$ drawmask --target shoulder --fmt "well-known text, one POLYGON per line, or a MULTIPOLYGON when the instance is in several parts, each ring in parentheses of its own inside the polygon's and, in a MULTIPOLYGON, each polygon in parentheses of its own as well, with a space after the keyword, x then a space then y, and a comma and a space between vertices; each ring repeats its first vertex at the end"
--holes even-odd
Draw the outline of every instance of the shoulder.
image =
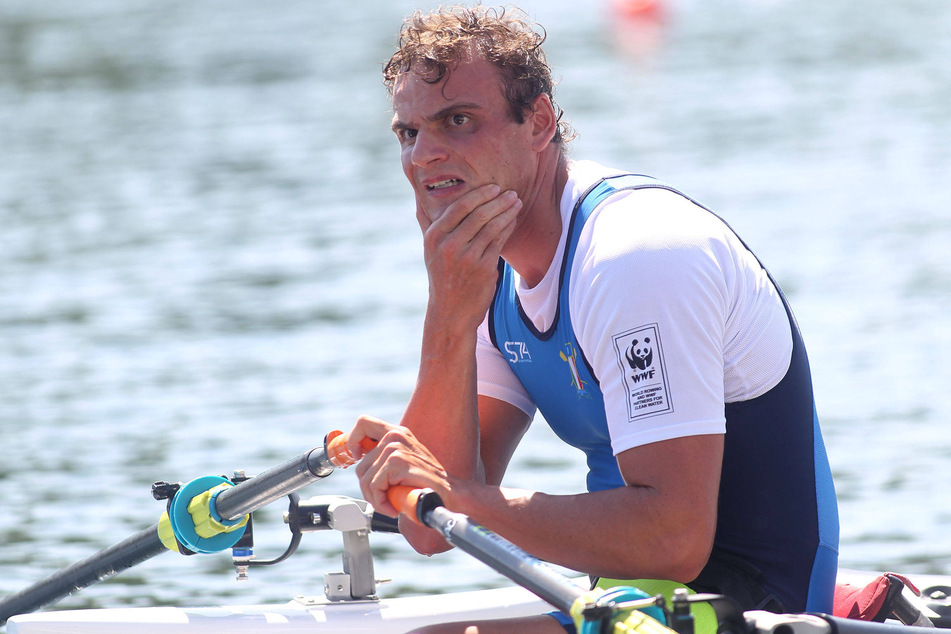
POLYGON ((604 228, 625 227, 632 229, 632 235, 649 238, 652 232, 660 232, 665 236, 675 236, 682 240, 688 240, 696 237, 722 234, 725 224, 718 216, 679 192, 663 186, 649 186, 636 189, 619 190, 603 201, 593 212, 589 221, 604 228))
POLYGON ((596 274, 618 267, 647 267, 667 276, 697 269, 720 269, 726 260, 734 260, 733 253, 743 246, 719 217, 687 198, 669 189, 651 187, 642 189, 619 191, 600 204, 593 212, 580 233, 576 261, 583 269, 596 274))
POLYGON ((748 261, 741 242, 715 214, 677 193, 666 189, 650 188, 617 193, 596 208, 580 233, 568 283, 569 309, 577 326, 598 315, 624 313, 645 323, 667 321, 682 324, 702 316, 700 330, 709 333, 722 329, 738 291, 737 281, 745 277, 744 268, 754 264, 753 260, 748 261))

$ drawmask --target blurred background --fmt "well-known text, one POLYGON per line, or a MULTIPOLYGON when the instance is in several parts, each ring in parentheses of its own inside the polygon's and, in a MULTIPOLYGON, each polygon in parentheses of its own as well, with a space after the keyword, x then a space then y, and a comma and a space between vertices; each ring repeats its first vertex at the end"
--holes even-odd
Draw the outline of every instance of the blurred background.
MULTIPOLYGON (((411 192, 403 180, 380 73, 403 17, 422 6, 408 0, 318 1, 44 0, 1 0, 0 5, 0 595, 16 591, 155 522, 164 507, 149 496, 153 480, 183 480, 240 469, 255 474, 319 444, 328 430, 348 427, 361 412, 397 421, 414 382, 427 284, 411 192)), ((556 95, 579 134, 572 155, 659 176, 720 213, 747 240, 782 284, 798 317, 812 360, 818 405, 840 501, 843 566, 951 574, 951 508, 948 504, 951 326, 951 196, 951 5, 944 0, 737 0, 525 1, 521 5, 548 30, 547 52, 560 83, 556 95)), ((228 555, 159 557, 63 601, 58 607, 277 602, 322 591, 322 573, 340 569, 338 535, 307 535, 296 558, 235 583, 228 555)), ((377 576, 394 579, 380 589, 385 596, 501 586, 509 582, 460 552, 422 559, 394 535, 376 535, 377 576)), ((540 421, 520 448, 506 483, 558 493, 583 489, 583 458, 554 439, 540 421)), ((278 503, 261 512, 256 526, 259 556, 280 553, 287 538, 278 503)), ((354 474, 342 471, 301 493, 358 495, 354 474)))

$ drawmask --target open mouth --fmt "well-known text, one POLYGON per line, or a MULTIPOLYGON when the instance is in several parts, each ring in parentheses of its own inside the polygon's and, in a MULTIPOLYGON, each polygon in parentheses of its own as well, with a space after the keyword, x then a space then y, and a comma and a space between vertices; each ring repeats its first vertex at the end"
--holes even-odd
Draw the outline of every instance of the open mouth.
POLYGON ((427 190, 432 191, 448 188, 462 183, 462 181, 458 179, 447 179, 442 181, 437 182, 427 185, 427 190))

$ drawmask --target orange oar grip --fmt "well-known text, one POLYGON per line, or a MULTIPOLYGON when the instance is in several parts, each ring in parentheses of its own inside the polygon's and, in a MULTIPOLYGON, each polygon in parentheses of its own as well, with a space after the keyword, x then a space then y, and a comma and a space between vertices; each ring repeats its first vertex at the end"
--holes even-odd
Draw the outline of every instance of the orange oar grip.
POLYGON ((325 449, 328 458, 333 465, 340 468, 346 468, 356 463, 367 453, 377 446, 378 441, 367 437, 362 439, 360 445, 362 452, 359 456, 354 456, 347 445, 347 435, 338 430, 329 432, 325 439, 325 449))
MULTIPOLYGON (((347 444, 348 435, 338 430, 329 432, 325 439, 325 449, 327 457, 333 465, 339 468, 346 468, 356 463, 367 453, 377 446, 378 441, 367 437, 362 439, 360 445, 362 452, 359 456, 354 456, 347 444)), ((400 512, 413 519, 416 523, 420 523, 416 515, 417 502, 424 490, 405 485, 394 485, 387 490, 387 497, 391 504, 400 512)))
POLYGON ((395 508, 418 524, 420 524, 416 511, 418 499, 425 490, 406 485, 395 485, 387 489, 387 497, 389 501, 395 508))

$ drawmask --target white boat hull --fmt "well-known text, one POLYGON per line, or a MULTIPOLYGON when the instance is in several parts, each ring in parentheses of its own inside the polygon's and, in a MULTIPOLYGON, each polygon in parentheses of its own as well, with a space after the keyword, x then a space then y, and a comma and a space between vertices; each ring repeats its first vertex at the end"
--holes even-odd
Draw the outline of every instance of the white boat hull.
POLYGON ((383 634, 403 632, 428 624, 458 620, 510 617, 545 613, 553 608, 523 588, 514 587, 438 595, 346 602, 329 602, 324 597, 298 599, 285 604, 186 608, 167 607, 70 610, 19 615, 11 618, 6 626, 8 634, 25 634, 94 633, 98 634, 207 633, 223 634, 252 632, 311 633, 383 634))
MULTIPOLYGON (((166 607, 70 610, 35 613, 12 617, 7 624, 7 634, 116 634, 191 633, 238 634, 247 632, 379 634, 402 633, 424 625, 451 621, 525 616, 552 611, 550 606, 523 588, 512 587, 498 589, 374 600, 332 602, 323 597, 302 597, 285 604, 184 608, 166 607)), ((840 569, 838 581, 860 586, 871 581, 878 573, 840 569)), ((951 585, 951 578, 945 576, 908 575, 919 589, 939 585, 951 585)))

